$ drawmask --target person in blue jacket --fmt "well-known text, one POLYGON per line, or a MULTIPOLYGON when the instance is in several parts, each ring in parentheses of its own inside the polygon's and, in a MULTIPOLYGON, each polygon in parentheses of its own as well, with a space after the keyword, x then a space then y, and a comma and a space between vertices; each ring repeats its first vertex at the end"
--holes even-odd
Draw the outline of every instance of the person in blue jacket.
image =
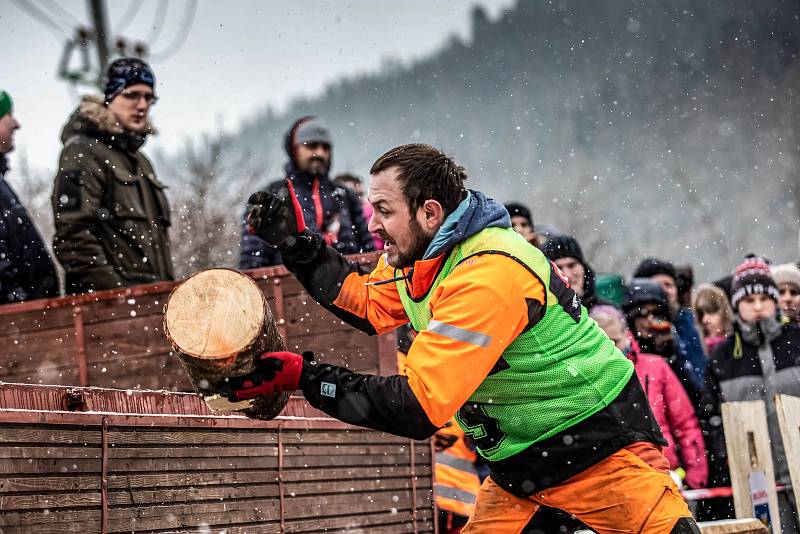
POLYGON ((5 179, 8 169, 7 154, 14 149, 13 137, 15 132, 21 126, 13 114, 13 101, 7 92, 0 90, 0 304, 4 304, 57 296, 59 295, 59 286, 55 267, 48 251, 28 212, 5 179))

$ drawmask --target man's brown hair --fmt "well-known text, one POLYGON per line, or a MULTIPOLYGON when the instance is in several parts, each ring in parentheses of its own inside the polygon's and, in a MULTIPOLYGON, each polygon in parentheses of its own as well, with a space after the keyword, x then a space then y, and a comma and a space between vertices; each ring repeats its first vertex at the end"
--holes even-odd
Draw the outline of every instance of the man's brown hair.
POLYGON ((467 193, 463 183, 468 178, 465 169, 457 164, 449 157, 434 147, 424 144, 406 144, 391 149, 375 161, 370 171, 371 176, 393 167, 398 167, 399 171, 398 177, 404 197, 412 214, 428 199, 436 200, 441 204, 447 214, 451 214, 465 197, 467 193))

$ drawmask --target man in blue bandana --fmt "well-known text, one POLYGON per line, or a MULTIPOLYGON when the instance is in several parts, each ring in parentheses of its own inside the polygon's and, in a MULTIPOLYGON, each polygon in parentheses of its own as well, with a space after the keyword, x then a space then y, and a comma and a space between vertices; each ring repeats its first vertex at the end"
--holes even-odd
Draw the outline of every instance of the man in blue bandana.
POLYGON ((135 58, 121 58, 109 65, 103 96, 86 96, 65 126, 62 135, 63 148, 55 181, 52 203, 55 217, 54 251, 65 270, 66 291, 71 294, 102 290, 174 279, 168 234, 170 212, 163 185, 157 178, 150 162, 140 149, 153 129, 149 121, 149 114, 157 99, 155 92, 155 76, 147 63, 135 58))

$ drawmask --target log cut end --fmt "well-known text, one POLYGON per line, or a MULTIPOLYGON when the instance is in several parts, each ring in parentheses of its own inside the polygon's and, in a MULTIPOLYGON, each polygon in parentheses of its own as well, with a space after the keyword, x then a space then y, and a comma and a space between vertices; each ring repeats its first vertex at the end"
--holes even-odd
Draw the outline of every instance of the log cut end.
POLYGON ((254 339, 261 334, 265 317, 265 310, 262 293, 252 279, 234 271, 223 269, 214 269, 199 273, 177 287, 170 297, 165 314, 165 327, 172 342, 183 354, 204 360, 223 359, 233 357, 252 344, 254 339))

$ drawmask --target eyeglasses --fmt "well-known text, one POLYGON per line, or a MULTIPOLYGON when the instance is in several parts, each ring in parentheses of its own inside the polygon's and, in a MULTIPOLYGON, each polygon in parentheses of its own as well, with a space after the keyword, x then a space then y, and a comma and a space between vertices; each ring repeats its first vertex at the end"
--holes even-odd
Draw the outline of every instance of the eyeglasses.
POLYGON ((158 102, 158 97, 152 93, 145 93, 137 91, 121 92, 119 95, 132 102, 139 102, 143 97, 147 104, 154 105, 158 102))

